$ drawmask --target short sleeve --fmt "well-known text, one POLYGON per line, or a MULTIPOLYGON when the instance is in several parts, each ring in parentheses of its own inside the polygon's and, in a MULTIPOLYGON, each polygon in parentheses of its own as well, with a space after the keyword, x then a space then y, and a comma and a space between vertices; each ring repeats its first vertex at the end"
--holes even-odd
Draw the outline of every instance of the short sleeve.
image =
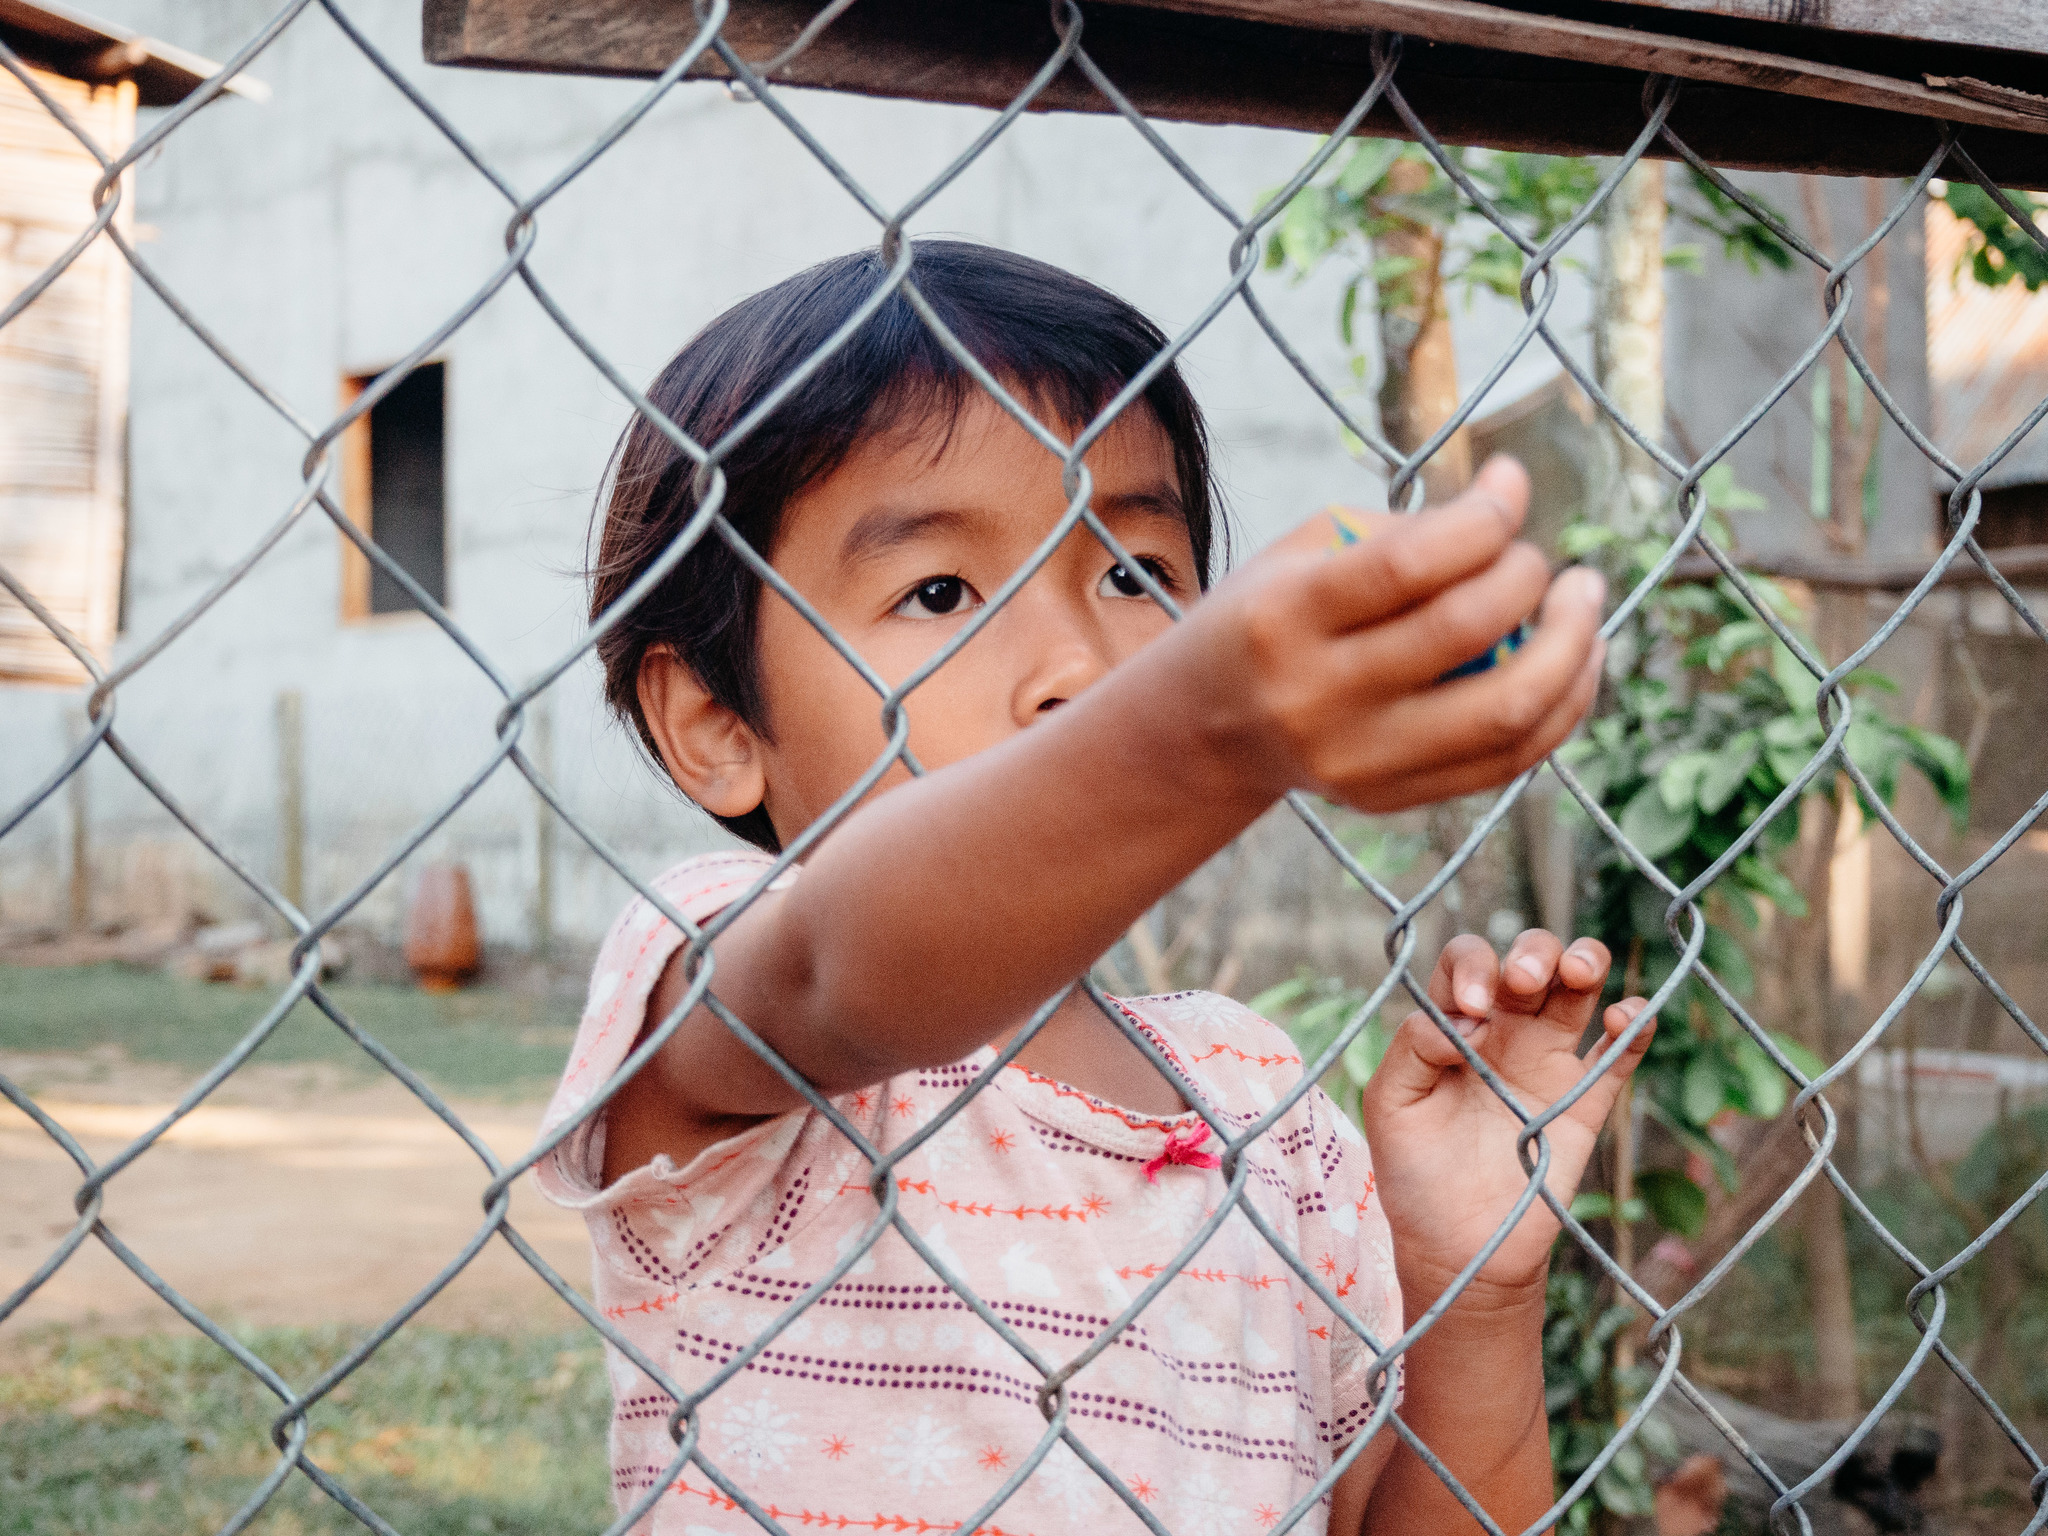
MULTIPOLYGON (((650 996, 666 965, 686 939, 682 931, 643 897, 636 898, 621 915, 600 947, 578 1032, 562 1078, 541 1122, 543 1138, 583 1110, 594 1093, 614 1074, 640 1039, 650 996)), ((651 885, 681 916, 701 925, 760 885, 774 861, 764 853, 746 850, 708 854, 686 860, 657 877, 651 885)), ((534 1168, 536 1182, 551 1202, 587 1209, 603 1198, 604 1119, 601 1113, 583 1122, 534 1168)), ((766 889, 784 889, 796 879, 794 867, 776 878, 766 889)))

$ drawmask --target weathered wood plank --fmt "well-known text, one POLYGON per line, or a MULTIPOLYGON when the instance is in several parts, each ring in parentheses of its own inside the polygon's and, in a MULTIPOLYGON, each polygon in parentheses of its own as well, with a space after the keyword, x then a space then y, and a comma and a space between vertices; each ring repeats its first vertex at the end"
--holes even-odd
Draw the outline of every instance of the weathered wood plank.
MULTIPOLYGON (((1419 36, 1417 25, 1482 27, 1493 41, 1550 40, 1554 52, 1585 51, 1556 20, 1463 0, 1149 0, 1144 5, 1092 3, 1085 12, 1089 52, 1142 110, 1160 118, 1328 131, 1371 80, 1368 29, 1393 22, 1409 36, 1400 88, 1435 133, 1452 142, 1559 153, 1612 154, 1627 146, 1641 127, 1643 65, 1673 72, 1682 39, 1659 44, 1631 34, 1607 41, 1634 65, 1419 36)), ((1772 68, 1795 72, 1810 90, 1850 95, 1843 79, 1799 60, 1769 67, 1714 44, 1695 53, 1693 67, 1727 77, 1690 83, 1672 123, 1700 154, 1727 167, 1886 176, 1915 172, 1937 141, 1931 94, 1916 81, 1873 78, 1871 103, 1763 88, 1772 68)), ((1057 44, 1042 7, 995 0, 860 0, 778 77, 785 84, 996 108, 1012 100, 1057 44)), ((659 73, 689 42, 695 27, 685 6, 641 0, 426 0, 425 51, 431 62, 493 68, 645 76, 659 73)), ((728 20, 725 38, 744 59, 772 58, 817 12, 816 0, 746 0, 728 20)), ((1988 171, 2011 185, 2048 186, 2048 135, 1977 120, 1968 141, 1988 171)), ((1068 70, 1034 104, 1034 110, 1106 111, 1109 106, 1075 70, 1068 70)), ((1368 134, 1405 135, 1397 116, 1382 107, 1363 126, 1368 134)), ((714 56, 695 72, 717 78, 725 70, 714 56)))
MULTIPOLYGON (((112 646, 118 614, 123 530, 123 443, 127 405, 130 275, 118 252, 104 239, 91 246, 0 335, 0 560, 69 628, 102 657, 112 646)), ((93 219, 90 191, 99 174, 98 163, 66 133, 52 134, 50 116, 13 77, 0 74, 0 296, 10 297, 44 270, 93 219)), ((71 655, 13 598, 0 594, 0 679, 74 683, 84 675, 71 655)), ((37 79, 110 154, 127 147, 138 93, 133 82, 96 86, 41 73, 37 79)), ((117 215, 125 225, 132 196, 117 215)))
POLYGON ((2048 53, 2048 7, 2035 0, 1632 0, 1643 7, 1809 27, 1909 41, 2048 53))
POLYGON ((1331 32, 1394 31, 1414 37, 1815 98, 1950 121, 2034 132, 2047 127, 2027 114, 1928 88, 1923 83, 1775 52, 1536 13, 1474 0, 1147 0, 1166 9, 1288 23, 1331 32))

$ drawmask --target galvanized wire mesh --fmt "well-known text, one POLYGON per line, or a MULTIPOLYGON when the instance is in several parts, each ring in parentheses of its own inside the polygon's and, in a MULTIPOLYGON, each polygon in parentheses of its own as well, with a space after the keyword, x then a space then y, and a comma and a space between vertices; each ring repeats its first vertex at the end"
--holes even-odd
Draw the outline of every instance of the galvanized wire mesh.
MULTIPOLYGON (((1666 124, 1681 84, 1651 81, 1640 134, 1570 221, 1538 245, 1489 202, 1401 95, 1399 37, 1376 38, 1371 73, 1343 124, 1266 201, 1247 212, 1220 195, 1158 134, 1087 54, 1082 6, 1054 0, 1056 47, 1032 81, 947 167, 900 207, 883 206, 786 108, 775 88, 721 38, 728 0, 698 0, 698 33, 633 106, 535 193, 517 192, 331 0, 291 0, 198 92, 116 156, 94 144, 3 45, 2 63, 102 164, 94 216, 57 260, 0 309, 0 327, 18 318, 95 240, 107 240, 215 358, 304 439, 303 488, 266 532, 187 609, 109 671, 4 568, 0 581, 91 673, 89 733, 0 825, 4 837, 99 753, 111 756, 297 936, 293 979, 233 1050, 196 1081, 164 1119, 108 1160, 98 1161, 24 1089, 0 1076, 0 1090, 77 1165, 76 1223, 0 1310, 2 1322, 90 1241, 96 1241, 276 1396, 275 1462, 222 1531, 246 1528, 294 1474, 307 1478, 373 1531, 393 1528, 309 1451, 309 1414, 494 1241, 506 1242, 586 1323, 673 1397, 671 1465, 610 1529, 627 1530, 690 1462, 767 1531, 785 1529, 706 1453, 701 1409, 892 1227, 1039 1376, 1043 1437, 961 1530, 986 1524, 1063 1441, 1149 1531, 1169 1528, 1104 1466, 1069 1420, 1066 1384, 1136 1319, 1235 1210, 1387 1368, 1430 1328, 1525 1211, 1542 1198, 1593 1262, 1649 1314, 1655 1383, 1606 1448, 1530 1529, 1545 1528, 1586 1491, 1669 1393, 1692 1399, 1776 1493, 1780 1529, 1808 1520, 1800 1501, 1827 1481, 1932 1360, 1956 1375, 2031 1467, 2037 1502, 2048 1464, 1945 1340, 1949 1281, 2048 1189, 2048 1171, 1974 1240, 1943 1259, 1922 1258, 1886 1228, 1835 1162, 1837 1122, 1827 1095, 1884 1036, 1947 955, 1954 955, 2044 1053, 2048 1040, 1959 936, 1966 889, 2048 809, 2046 795, 1967 869, 1947 870, 1886 807, 1844 747, 1855 712, 1844 682, 1904 623, 1956 561, 1973 561, 2027 630, 2047 644, 2048 631, 1976 541, 1981 481, 2048 412, 2044 399, 1997 449, 1975 465, 1953 464, 1889 393, 1847 330, 1857 268, 1941 175, 1974 180, 2003 203, 1954 131, 1930 124, 1928 160, 1865 241, 1833 260, 1783 226, 1776 233, 1825 278, 1812 342, 1739 421, 1689 461, 1621 413, 1550 323, 1565 246, 1600 215, 1624 175, 1646 152, 1681 157, 1766 224, 1773 216, 1694 155, 1666 124), (942 1129, 1029 1040, 1058 998, 927 1127, 885 1155, 719 1001, 706 948, 774 878, 830 832, 897 761, 915 773, 904 701, 981 630, 1071 531, 1086 527, 1169 610, 1175 606, 1093 513, 1084 454, 1157 375, 1231 304, 1242 304, 1335 418, 1386 461, 1394 505, 1413 504, 1417 475, 1524 350, 1542 345, 1670 483, 1665 552, 1606 622, 1613 634, 1692 550, 1703 552, 1816 680, 1825 742, 1771 806, 1712 866, 1681 887, 1638 850, 1563 762, 1549 766, 1606 838, 1664 893, 1681 964, 1651 1000, 1656 1007, 1696 975, 1792 1084, 1811 1156, 1796 1180, 1731 1251, 1669 1307, 1644 1290, 1543 1187, 1550 1152, 1543 1133, 1623 1050, 1628 1036, 1608 1046, 1565 1100, 1530 1115, 1462 1040, 1466 1058, 1524 1122, 1519 1145, 1528 1183, 1515 1209, 1443 1301, 1391 1340, 1369 1336, 1330 1287, 1243 1196, 1250 1165, 1242 1155, 1338 1058, 1383 1002, 1404 991, 1457 1040, 1414 971, 1418 919, 1501 824, 1536 772, 1511 784, 1419 892, 1402 901, 1355 858, 1304 796, 1292 808, 1385 915, 1389 972, 1285 1100, 1240 1132, 1194 1105, 1222 1143, 1228 1192, 1171 1265, 1078 1354, 1051 1359, 953 1275, 899 1209, 894 1167, 942 1129), (858 1244, 739 1353, 694 1388, 674 1380, 556 1273, 508 1220, 510 1185, 576 1129, 566 1124, 512 1163, 503 1163, 422 1078, 354 1022, 321 983, 317 945, 495 774, 523 775, 575 837, 689 936, 690 993, 580 1113, 587 1121, 701 1002, 867 1157, 878 1213, 858 1244), (311 421, 246 365, 155 271, 114 221, 124 172, 148 156, 315 6, 505 200, 504 261, 449 315, 333 420, 311 421), (495 689, 503 704, 472 774, 346 894, 320 911, 302 912, 173 795, 118 730, 120 690, 231 590, 300 522, 323 517, 404 589, 495 689), (443 608, 349 519, 328 491, 340 436, 512 282, 521 283, 604 378, 697 467, 702 508, 659 561, 568 651, 527 679, 510 678, 443 608), (292 1382, 168 1283, 102 1219, 106 1188, 241 1067, 304 999, 465 1142, 490 1176, 479 1226, 429 1283, 316 1381, 292 1382), (746 896, 700 928, 674 910, 562 800, 524 746, 529 710, 700 539, 719 538, 808 619, 875 691, 889 746, 839 802, 786 849, 746 896), (714 54, 874 221, 889 271, 855 319, 717 442, 697 443, 667 420, 588 338, 527 263, 547 204, 632 131, 706 52, 714 54), (726 457, 891 294, 900 292, 983 389, 1061 463, 1069 504, 1055 532, 956 635, 901 685, 888 687, 721 518, 726 457), (1041 421, 942 326, 919 294, 911 221, 1004 134, 1057 75, 1077 70, 1215 214, 1228 276, 1196 318, 1071 441, 1041 421), (1521 328, 1454 416, 1412 454, 1397 453, 1291 345, 1250 287, 1265 231, 1375 107, 1384 105, 1524 258, 1521 328), (1871 638, 1831 667, 1791 630, 1711 535, 1702 479, 1835 344, 1907 440, 1955 482, 1944 550, 1871 638), (1854 781, 1892 836, 1930 878, 1941 936, 1875 1023, 1819 1076, 1809 1078, 1705 962, 1702 896, 1822 774, 1854 781), (1917 1279, 1908 1301, 1920 1343, 1876 1403, 1824 1465, 1788 1486, 1682 1372, 1682 1322, 1813 1181, 1821 1179, 1917 1279)), ((1296 1526, 1372 1438, 1398 1435, 1430 1464, 1487 1532, 1499 1529, 1382 1396, 1368 1423, 1311 1494, 1273 1523, 1276 1533, 1296 1526)), ((1083 979, 1108 1022, 1167 1075, 1159 1050, 1083 979)))

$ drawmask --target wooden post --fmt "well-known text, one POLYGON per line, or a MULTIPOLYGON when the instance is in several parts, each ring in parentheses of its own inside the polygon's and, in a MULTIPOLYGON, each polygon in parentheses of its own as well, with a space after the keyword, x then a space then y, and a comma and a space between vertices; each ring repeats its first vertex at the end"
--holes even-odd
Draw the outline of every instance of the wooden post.
MULTIPOLYGON (((556 815, 546 799, 535 794, 535 841, 536 857, 532 941, 533 955, 539 959, 547 959, 552 949, 554 932, 554 879, 556 815)), ((553 701, 545 696, 534 703, 531 757, 542 776, 552 784, 554 778, 553 701)))
POLYGON ((275 714, 279 787, 280 892, 300 912, 305 911, 304 858, 303 709, 302 695, 296 690, 283 690, 277 696, 275 714))
MULTIPOLYGON (((66 782, 66 798, 69 838, 69 928, 75 933, 85 933, 91 921, 91 860, 89 826, 89 804, 86 775, 89 756, 76 767, 66 782)), ((70 720, 69 731, 72 747, 76 747, 90 730, 82 715, 70 720)))

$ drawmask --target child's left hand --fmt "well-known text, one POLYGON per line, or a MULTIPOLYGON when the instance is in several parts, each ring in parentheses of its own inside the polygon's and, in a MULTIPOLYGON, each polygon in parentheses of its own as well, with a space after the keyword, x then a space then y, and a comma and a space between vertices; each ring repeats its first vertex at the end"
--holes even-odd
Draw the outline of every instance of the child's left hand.
MULTIPOLYGON (((1504 1220, 1528 1183, 1515 1150, 1521 1124, 1424 1012, 1417 1010, 1402 1023, 1363 1096, 1363 1118, 1374 1161, 1377 1190, 1393 1231, 1395 1258, 1412 1312, 1439 1295, 1504 1220)), ((1576 1054, 1610 968, 1609 951, 1595 939, 1579 938, 1568 947, 1547 930, 1522 932, 1501 962, 1484 939, 1466 934, 1448 942, 1428 983, 1428 994, 1533 1116, 1560 1098, 1583 1076, 1591 1059, 1634 1021, 1647 1002, 1632 997, 1605 1009, 1602 1036, 1584 1061, 1576 1054)), ((1655 1025, 1652 1020, 1606 1075, 1546 1129, 1552 1153, 1547 1187, 1568 1205, 1620 1089, 1642 1058, 1655 1025)), ((1474 1279, 1472 1300, 1510 1302, 1541 1294, 1558 1222, 1539 1198, 1474 1279)))

